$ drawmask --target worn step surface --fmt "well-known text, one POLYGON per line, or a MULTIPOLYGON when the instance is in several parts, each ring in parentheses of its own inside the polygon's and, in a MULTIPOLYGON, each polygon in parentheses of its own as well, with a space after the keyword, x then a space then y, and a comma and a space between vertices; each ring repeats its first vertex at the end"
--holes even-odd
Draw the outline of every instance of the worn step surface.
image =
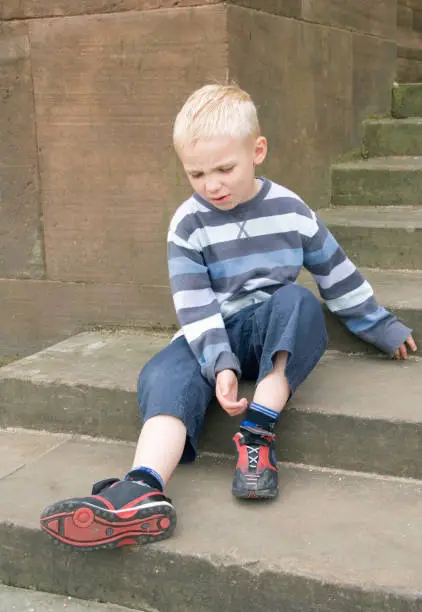
MULTIPOLYGON (((100 603, 85 601, 64 595, 61 596, 43 592, 26 589, 21 589, 0 584, 0 612, 129 612, 134 609, 124 608, 120 606, 107 603, 100 603)), ((143 612, 138 609, 137 612, 143 612)))
POLYGON ((272 503, 240 503, 231 497, 232 462, 216 456, 205 456, 194 465, 178 467, 168 489, 178 511, 178 524, 174 538, 148 547, 86 553, 59 550, 38 528, 38 516, 43 507, 60 498, 87 494, 94 480, 125 473, 130 465, 133 449, 132 444, 90 440, 30 432, 0 432, 0 547, 3 552, 0 556, 0 581, 20 587, 27 586, 83 598, 114 602, 126 606, 161 612, 229 612, 279 610, 285 612, 416 612, 421 610, 422 572, 422 485, 420 481, 377 477, 288 465, 280 465, 281 496, 272 503), (24 495, 29 483, 31 495, 24 495))
POLYGON ((377 157, 335 164, 331 168, 331 199, 333 206, 420 206, 422 202, 422 157, 406 157, 377 157))
POLYGON ((327 225, 343 248, 356 265, 387 269, 403 269, 422 270, 422 207, 350 207, 339 207, 335 208, 319 209, 318 214, 327 225))
POLYGON ((413 117, 415 118, 397 119, 385 118, 368 120, 363 123, 364 132, 363 139, 364 151, 366 155, 370 157, 377 156, 422 156, 422 117, 413 117))
MULTIPOLYGON (((420 451, 422 447, 422 412, 420 408, 422 389, 422 360, 414 357, 406 362, 398 362, 375 356, 349 355, 329 352, 302 386, 281 416, 278 430, 277 449, 279 459, 356 470, 422 478, 420 451)), ((144 363, 167 343, 168 337, 142 332, 123 331, 118 333, 93 332, 81 334, 37 354, 0 369, 0 425, 4 427, 25 427, 82 434, 133 441, 137 439, 141 425, 136 398, 137 375, 144 363)), ((230 419, 214 400, 209 410, 200 446, 202 450, 232 454, 232 434, 237 430, 240 419, 230 419)), ((241 382, 240 393, 250 399, 253 395, 254 383, 241 382)))
POLYGON ((409 83, 407 84, 394 85, 392 93, 392 116, 399 118, 403 118, 415 116, 422 116, 422 83, 409 83))
POLYGON ((332 166, 332 205, 337 206, 345 205, 358 206, 390 206, 394 205, 411 206, 417 206, 422 205, 422 157, 404 156, 400 157, 381 157, 336 164, 332 166))

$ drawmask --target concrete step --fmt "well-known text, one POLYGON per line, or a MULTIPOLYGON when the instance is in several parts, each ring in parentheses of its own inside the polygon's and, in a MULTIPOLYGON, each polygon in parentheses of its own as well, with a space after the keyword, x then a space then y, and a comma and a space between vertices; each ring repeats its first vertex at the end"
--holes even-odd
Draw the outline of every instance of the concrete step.
MULTIPOLYGON (((300 388, 280 419, 276 449, 280 460, 409 477, 422 478, 420 451, 422 447, 422 413, 419 406, 422 389, 422 360, 415 356, 404 363, 383 358, 328 352, 315 370, 300 388)), ((168 338, 143 332, 122 331, 117 333, 83 333, 37 354, 0 369, 0 426, 33 428, 55 432, 65 432, 123 440, 136 441, 141 427, 136 397, 136 384, 138 372, 146 361, 166 344, 168 338)), ((210 408, 200 444, 200 450, 232 455, 232 436, 239 426, 240 418, 230 419, 214 400, 210 408)), ((254 383, 241 382, 240 393, 252 399, 254 383)))
POLYGON ((359 266, 388 269, 422 269, 422 207, 401 207, 397 206, 381 207, 350 206, 322 209, 318 209, 318 214, 335 236, 350 258, 359 266))
POLYGON ((178 525, 173 538, 147 547, 89 553, 62 551, 39 529, 38 519, 41 509, 57 499, 88 494, 93 481, 106 477, 124 475, 131 463, 133 447, 130 443, 116 443, 29 432, 0 432, 0 547, 6 554, 0 555, 0 580, 11 585, 32 588, 158 612, 239 612, 244 611, 323 612, 421 612, 422 581, 422 481, 378 477, 289 465, 280 465, 281 495, 272 503, 240 503, 231 497, 232 462, 217 456, 204 456, 195 464, 178 468, 167 490, 178 511, 178 525))
POLYGON ((367 120, 363 124, 364 131, 363 140, 363 148, 365 155, 370 157, 379 156, 422 156, 422 117, 413 117, 405 119, 394 119, 388 118, 367 120))
MULTIPOLYGON (((74 598, 64 595, 59 595, 26 589, 17 588, 4 585, 0 585, 0 612, 107 612, 129 612, 135 610, 116 605, 92 602, 74 598)), ((142 612, 138 608, 138 612, 142 612)))
POLYGON ((406 84, 397 84, 393 87, 392 98, 392 115, 397 118, 403 118, 415 116, 422 116, 422 83, 410 83, 406 84))
POLYGON ((395 205, 408 206, 417 206, 422 205, 422 157, 382 157, 335 164, 331 167, 332 185, 332 205, 337 206, 345 205, 358 206, 391 206, 395 205))

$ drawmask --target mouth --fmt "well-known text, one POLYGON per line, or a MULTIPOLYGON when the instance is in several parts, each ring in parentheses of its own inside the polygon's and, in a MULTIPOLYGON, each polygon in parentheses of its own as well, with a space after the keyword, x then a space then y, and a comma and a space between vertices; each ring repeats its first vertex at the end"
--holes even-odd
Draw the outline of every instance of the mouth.
POLYGON ((216 204, 220 204, 225 203, 229 201, 230 197, 229 195, 225 195, 217 198, 210 198, 211 202, 216 204))

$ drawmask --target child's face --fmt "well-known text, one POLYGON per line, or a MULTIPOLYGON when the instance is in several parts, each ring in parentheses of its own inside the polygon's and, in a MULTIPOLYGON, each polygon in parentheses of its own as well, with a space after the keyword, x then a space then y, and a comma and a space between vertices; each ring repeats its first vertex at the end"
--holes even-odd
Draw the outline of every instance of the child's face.
POLYGON ((180 158, 193 189, 201 196, 218 209, 223 210, 231 210, 241 203, 248 201, 258 193, 260 186, 255 177, 255 166, 263 162, 267 152, 267 143, 264 137, 244 139, 222 136, 207 140, 200 140, 193 144, 186 144, 179 153, 180 158))

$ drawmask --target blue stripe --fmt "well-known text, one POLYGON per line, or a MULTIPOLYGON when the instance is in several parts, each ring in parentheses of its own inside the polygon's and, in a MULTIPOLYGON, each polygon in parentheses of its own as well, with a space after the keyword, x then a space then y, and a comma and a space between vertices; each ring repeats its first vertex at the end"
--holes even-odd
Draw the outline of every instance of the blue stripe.
POLYGON ((259 271, 262 276, 265 276, 267 270, 271 270, 275 267, 284 267, 301 266, 303 262, 303 250, 300 248, 296 249, 283 249, 265 253, 258 253, 246 256, 229 259, 211 264, 208 266, 211 276, 215 279, 235 276, 255 270, 259 271))
POLYGON ((386 309, 380 306, 375 311, 362 317, 363 318, 346 320, 347 327, 354 333, 359 333, 365 331, 369 329, 378 323, 386 317, 390 316, 386 309))
POLYGON ((208 363, 213 363, 216 359, 221 353, 227 352, 231 353, 231 346, 227 343, 219 343, 217 344, 206 345, 205 349, 199 356, 198 360, 201 365, 204 365, 208 363))
POLYGON ((326 239, 322 248, 318 250, 311 252, 305 252, 305 265, 311 265, 322 264, 328 261, 334 254, 339 247, 339 246, 333 235, 329 233, 326 239))
POLYGON ((264 406, 254 402, 253 401, 250 405, 250 409, 260 412, 272 418, 277 419, 279 415, 279 413, 268 408, 264 406))
POLYGON ((256 428, 257 426, 257 424, 253 422, 245 420, 241 422, 241 427, 251 427, 256 428))
POLYGON ((205 269, 203 265, 195 262, 191 260, 186 257, 177 257, 169 260, 169 270, 170 278, 179 275, 205 274, 205 269))

